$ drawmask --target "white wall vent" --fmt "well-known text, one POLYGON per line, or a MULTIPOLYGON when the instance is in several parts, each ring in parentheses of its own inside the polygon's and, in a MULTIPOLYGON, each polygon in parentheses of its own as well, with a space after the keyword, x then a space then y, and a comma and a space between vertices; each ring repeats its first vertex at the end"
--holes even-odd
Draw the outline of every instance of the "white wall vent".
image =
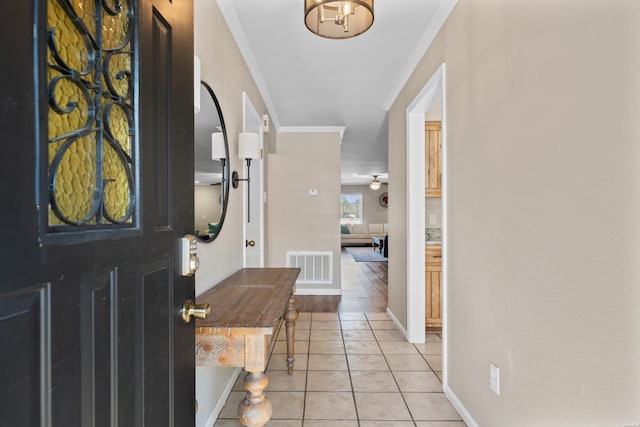
POLYGON ((332 284, 333 252, 329 251, 316 252, 306 251, 287 251, 287 267, 299 267, 301 271, 296 283, 301 284, 332 284))

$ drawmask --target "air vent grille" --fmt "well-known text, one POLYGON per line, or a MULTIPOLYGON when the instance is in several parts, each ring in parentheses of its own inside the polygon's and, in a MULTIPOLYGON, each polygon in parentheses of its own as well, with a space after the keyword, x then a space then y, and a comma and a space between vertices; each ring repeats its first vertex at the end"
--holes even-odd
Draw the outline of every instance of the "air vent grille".
POLYGON ((332 267, 333 253, 329 251, 316 252, 306 251, 287 251, 287 266, 300 268, 301 272, 296 283, 301 284, 332 284, 332 267))

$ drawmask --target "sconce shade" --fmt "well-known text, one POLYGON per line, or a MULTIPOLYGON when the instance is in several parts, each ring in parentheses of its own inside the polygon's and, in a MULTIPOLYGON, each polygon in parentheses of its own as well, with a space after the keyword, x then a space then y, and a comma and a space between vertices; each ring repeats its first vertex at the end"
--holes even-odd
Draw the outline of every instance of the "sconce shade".
POLYGON ((373 0, 345 0, 341 1, 331 0, 305 0, 305 25, 313 33, 322 37, 333 39, 342 39, 354 37, 365 32, 370 28, 374 21, 373 0))
POLYGON ((238 149, 238 157, 241 159, 260 159, 259 135, 257 133, 243 132, 239 134, 238 149))
POLYGON ((222 159, 226 158, 226 152, 225 148, 224 137, 221 132, 215 132, 211 134, 212 146, 212 159, 215 160, 222 159))
POLYGON ((200 96, 201 86, 201 63, 200 58, 196 55, 194 55, 194 113, 199 113, 201 106, 200 96))
POLYGON ((372 180, 369 185, 372 190, 378 190, 381 186, 381 182, 378 180, 377 175, 374 175, 372 180))

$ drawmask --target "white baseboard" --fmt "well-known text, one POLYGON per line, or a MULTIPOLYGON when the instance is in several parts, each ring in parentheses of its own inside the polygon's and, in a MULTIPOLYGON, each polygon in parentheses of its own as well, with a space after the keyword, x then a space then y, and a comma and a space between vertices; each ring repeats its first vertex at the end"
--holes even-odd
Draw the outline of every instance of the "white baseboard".
POLYGON ((455 393, 451 389, 447 384, 444 389, 445 394, 453 406, 457 411, 460 415, 468 427, 479 427, 479 425, 473 418, 469 412, 459 399, 455 393))
POLYGON ((231 392, 239 374, 242 370, 242 368, 236 368, 231 381, 228 382, 223 391, 219 399, 207 420, 205 423, 205 427, 213 427, 229 396, 231 392))
POLYGON ((326 289, 316 288, 304 289, 296 288, 295 295, 342 295, 342 289, 326 289))
POLYGON ((407 340, 408 334, 406 330, 390 309, 391 308, 387 307, 386 312, 400 331, 407 340))

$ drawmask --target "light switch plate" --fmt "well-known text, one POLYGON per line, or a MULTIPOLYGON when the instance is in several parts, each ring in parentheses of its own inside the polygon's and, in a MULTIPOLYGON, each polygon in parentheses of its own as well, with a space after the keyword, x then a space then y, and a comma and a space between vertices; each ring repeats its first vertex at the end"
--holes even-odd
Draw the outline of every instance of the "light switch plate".
POLYGON ((491 362, 490 363, 490 390, 494 392, 495 394, 500 395, 500 388, 499 367, 495 364, 491 362))
POLYGON ((312 188, 311 187, 308 191, 309 196, 317 196, 318 194, 318 189, 312 188))
POLYGON ((430 214, 429 213, 428 218, 429 225, 436 225, 436 214, 430 214))

